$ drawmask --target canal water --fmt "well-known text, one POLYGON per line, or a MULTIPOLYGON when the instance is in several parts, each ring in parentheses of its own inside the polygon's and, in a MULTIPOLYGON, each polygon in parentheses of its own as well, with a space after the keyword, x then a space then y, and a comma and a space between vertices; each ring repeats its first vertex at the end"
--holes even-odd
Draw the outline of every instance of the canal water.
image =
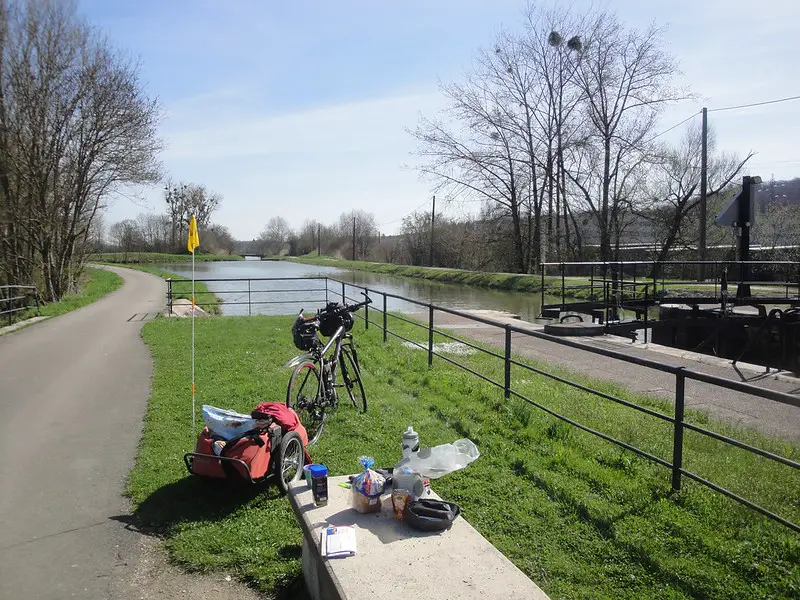
MULTIPOLYGON (((255 281, 259 278, 329 277, 368 288, 377 307, 382 308, 383 298, 379 291, 449 308, 466 309, 500 310, 519 315, 522 320, 534 321, 540 312, 541 295, 537 293, 509 292, 456 284, 451 284, 358 271, 354 271, 282 261, 245 260, 241 261, 196 263, 195 274, 197 279, 237 279, 241 281, 208 281, 207 286, 227 303, 221 307, 224 315, 271 314, 292 314, 303 308, 308 314, 323 306, 326 298, 324 279, 255 281), (252 304, 248 309, 248 296, 252 304)), ((422 308, 411 303, 388 297, 387 310, 402 312, 418 312, 422 308)), ((191 277, 191 264, 169 264, 162 267, 185 277, 191 277)), ((328 299, 341 301, 341 284, 328 281, 328 299)), ((346 285, 348 303, 361 300, 360 290, 346 285)), ((547 296, 545 301, 554 302, 559 301, 547 296)))

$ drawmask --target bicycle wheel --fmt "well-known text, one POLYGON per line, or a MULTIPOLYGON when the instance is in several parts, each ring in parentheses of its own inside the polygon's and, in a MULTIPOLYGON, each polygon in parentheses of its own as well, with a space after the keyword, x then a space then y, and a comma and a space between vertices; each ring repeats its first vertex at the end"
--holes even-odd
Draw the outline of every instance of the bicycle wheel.
POLYGON ((367 409, 367 400, 360 374, 360 370, 349 348, 345 346, 342 349, 342 358, 340 361, 341 369, 341 373, 344 385, 355 408, 365 413, 367 409))
POLYGON ((289 488, 289 484, 300 480, 303 476, 304 456, 302 442, 300 436, 294 432, 288 432, 283 438, 278 453, 276 464, 279 485, 283 493, 287 493, 289 488))
POLYGON ((308 435, 308 444, 312 445, 318 440, 324 425, 325 411, 320 395, 320 377, 318 369, 313 363, 305 362, 296 367, 289 381, 287 392, 286 406, 295 410, 308 435))

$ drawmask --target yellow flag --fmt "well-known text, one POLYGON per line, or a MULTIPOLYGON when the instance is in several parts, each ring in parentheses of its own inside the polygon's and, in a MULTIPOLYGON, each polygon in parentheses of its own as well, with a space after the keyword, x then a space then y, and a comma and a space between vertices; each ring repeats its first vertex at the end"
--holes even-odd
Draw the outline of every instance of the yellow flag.
POLYGON ((196 219, 194 215, 191 218, 189 226, 189 232, 187 246, 189 251, 194 253, 195 248, 199 247, 199 239, 196 219))

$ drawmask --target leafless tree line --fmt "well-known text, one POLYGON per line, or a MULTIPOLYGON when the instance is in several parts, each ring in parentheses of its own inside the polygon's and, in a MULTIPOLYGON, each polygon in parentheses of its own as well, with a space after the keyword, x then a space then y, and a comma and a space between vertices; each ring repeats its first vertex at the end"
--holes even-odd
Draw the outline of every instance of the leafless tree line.
POLYGON ((222 202, 222 194, 207 189, 206 185, 167 180, 164 189, 164 198, 167 210, 165 213, 143 213, 134 219, 125 219, 111 225, 107 233, 99 226, 92 233, 93 247, 97 252, 105 250, 127 252, 163 252, 174 253, 187 252, 186 244, 189 222, 192 216, 196 217, 199 230, 201 231, 199 252, 223 253, 232 254, 235 250, 235 240, 226 226, 212 223, 212 218, 222 202))
POLYGON ((44 300, 57 300, 74 287, 84 265, 92 223, 109 193, 123 185, 156 182, 161 169, 156 157, 162 145, 155 132, 161 114, 157 103, 144 93, 137 64, 112 47, 100 33, 77 16, 74 3, 61 0, 0 0, 0 209, 0 281, 37 285, 44 300))
POLYGON ((271 218, 257 239, 248 245, 247 251, 262 255, 277 255, 283 253, 296 256, 312 253, 318 251, 323 254, 358 260, 371 259, 380 254, 380 234, 374 215, 362 210, 355 210, 340 214, 337 224, 327 225, 315 220, 308 220, 297 230, 292 230, 287 221, 279 215, 271 218))
MULTIPOLYGON (((475 65, 463 82, 442 85, 449 107, 442 116, 422 118, 412 135, 419 141, 420 170, 450 202, 480 202, 482 221, 495 224, 486 241, 497 245, 496 251, 505 253, 505 271, 530 272, 542 261, 586 258, 588 245, 599 247, 594 259, 613 260, 618 254, 620 242, 634 221, 648 218, 666 253, 684 237, 684 223, 697 207, 700 164, 699 129, 691 126, 682 145, 674 149, 658 141, 659 119, 666 105, 687 98, 688 92, 676 84, 678 66, 665 48, 663 28, 654 25, 642 31, 626 27, 613 13, 598 11, 579 13, 560 8, 544 10, 530 4, 522 33, 501 32, 493 47, 479 52, 475 65)), ((715 155, 711 156, 709 196, 718 193, 731 183, 748 159, 715 155)))

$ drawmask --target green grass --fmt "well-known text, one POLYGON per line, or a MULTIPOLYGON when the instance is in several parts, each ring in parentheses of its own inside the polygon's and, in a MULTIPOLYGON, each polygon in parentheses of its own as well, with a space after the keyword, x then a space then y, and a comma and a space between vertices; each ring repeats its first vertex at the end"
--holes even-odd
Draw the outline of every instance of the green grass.
MULTIPOLYGON (((51 317, 62 315, 87 305, 118 289, 123 283, 123 279, 115 273, 102 269, 87 267, 84 271, 78 292, 66 295, 59 301, 42 305, 38 311, 39 315, 51 317)), ((19 313, 17 321, 22 321, 37 315, 37 310, 32 308, 19 313)))
MULTIPOLYGON (((175 263, 186 263, 191 262, 191 254, 187 253, 183 254, 160 253, 150 252, 116 252, 112 253, 101 253, 90 256, 91 261, 115 264, 152 264, 175 263)), ((203 254, 199 253, 195 257, 195 262, 227 261, 236 261, 245 260, 241 255, 229 255, 203 254)))
MULTIPOLYGON (((477 444, 483 456, 465 470, 434 481, 435 491, 462 506, 465 518, 553 598, 677 599, 796 598, 800 595, 800 536, 687 479, 680 494, 670 493, 668 470, 568 425, 519 400, 505 400, 500 390, 437 357, 429 369, 425 352, 405 349, 392 339, 384 345, 375 326, 364 332, 360 323, 355 327, 370 405, 365 416, 343 405, 331 418, 311 455, 337 475, 358 471, 358 455, 373 454, 378 465, 389 466, 399 460, 400 434, 411 423, 420 432, 422 445, 436 445, 467 436, 477 444)), ((300 533, 287 501, 273 488, 215 486, 188 476, 180 458, 193 446, 189 411, 190 324, 179 320, 159 320, 147 324, 142 332, 155 360, 153 391, 136 467, 130 477, 128 491, 144 524, 164 536, 172 559, 190 569, 230 571, 268 592, 282 594, 299 574, 300 533)), ((201 402, 247 412, 263 400, 282 401, 289 372, 280 365, 297 353, 290 341, 291 316, 205 319, 197 322, 197 416, 201 402)), ((686 467, 747 497, 796 522, 800 522, 800 474, 787 467, 687 432, 684 452, 686 467)), ((671 456, 671 425, 516 367, 512 372, 513 389, 557 411, 669 460, 671 456)), ((710 421, 704 414, 690 413, 689 418, 796 460, 800 457, 797 446, 710 421)), ((481 354, 453 358, 501 382, 501 361, 481 354)), ((612 385, 592 381, 594 387, 670 414, 665 402, 631 395, 612 385)), ((428 339, 423 331, 393 320, 392 329, 421 343, 428 339)))
MULTIPOLYGON (((221 314, 221 309, 219 303, 221 299, 208 289, 205 283, 195 281, 195 292, 196 304, 208 313, 215 315, 221 314)), ((143 265, 131 264, 125 264, 124 268, 142 271, 156 275, 164 279, 170 279, 180 281, 187 281, 191 279, 161 268, 143 265)), ((191 300, 191 287, 187 285, 179 285, 173 287, 173 298, 191 300)))

